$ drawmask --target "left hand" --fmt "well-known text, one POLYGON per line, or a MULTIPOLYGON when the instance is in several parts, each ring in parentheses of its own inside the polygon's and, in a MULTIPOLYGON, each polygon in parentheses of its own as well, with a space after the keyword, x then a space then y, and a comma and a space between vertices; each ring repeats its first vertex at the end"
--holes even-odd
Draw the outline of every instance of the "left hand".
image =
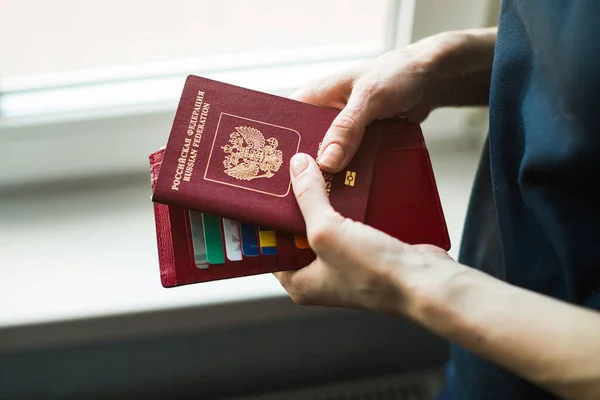
MULTIPOLYGON (((315 262, 299 270, 274 273, 295 302, 304 305, 318 305, 361 309, 389 313, 403 313, 410 302, 411 287, 427 281, 427 285, 434 284, 444 277, 444 272, 430 277, 426 266, 449 262, 457 265, 443 249, 428 245, 409 245, 369 226, 343 217, 333 209, 327 196, 323 176, 316 162, 309 155, 297 154, 291 159, 291 174, 293 190, 306 223, 308 242, 317 256, 315 262)), ((446 273, 455 270, 447 267, 446 273)))

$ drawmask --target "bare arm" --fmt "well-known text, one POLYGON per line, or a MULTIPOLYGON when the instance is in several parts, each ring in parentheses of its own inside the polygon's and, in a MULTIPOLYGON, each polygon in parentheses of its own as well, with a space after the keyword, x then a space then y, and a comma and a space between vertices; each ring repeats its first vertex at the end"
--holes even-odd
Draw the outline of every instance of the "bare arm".
POLYGON ((405 287, 410 294, 402 312, 419 323, 458 344, 514 372, 524 378, 562 397, 569 399, 600 399, 600 313, 565 303, 536 293, 512 286, 470 268, 447 262, 438 262, 425 269, 426 274, 443 276, 444 280, 423 275, 419 276, 413 288, 406 288, 407 277, 398 278, 399 287, 405 287), (449 268, 445 273, 440 271, 449 268))
POLYGON ((497 27, 491 28, 472 29, 448 33, 449 51, 443 52, 434 64, 437 76, 436 81, 430 84, 431 90, 437 93, 439 97, 434 97, 434 107, 455 106, 472 106, 487 105, 489 101, 489 94, 494 51, 497 32, 497 27))

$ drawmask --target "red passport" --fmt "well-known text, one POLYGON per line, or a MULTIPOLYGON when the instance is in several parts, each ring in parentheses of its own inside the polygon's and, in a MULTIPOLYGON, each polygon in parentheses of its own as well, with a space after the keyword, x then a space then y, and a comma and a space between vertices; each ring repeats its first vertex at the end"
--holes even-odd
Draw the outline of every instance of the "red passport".
MULTIPOLYGON (((340 110, 320 107, 191 75, 186 81, 166 148, 150 155, 154 207, 161 280, 164 287, 299 268, 311 262, 315 256, 297 236, 305 234, 305 225, 292 191, 289 173, 289 162, 294 153, 303 152, 316 157, 323 136, 340 110), (254 226, 256 235, 263 244, 264 227, 269 230, 273 238, 264 240, 273 248, 261 247, 258 253, 233 259, 226 257, 217 264, 197 265, 190 222, 189 209, 245 224, 248 236, 248 226, 254 226)), ((374 122, 367 128, 359 150, 345 170, 335 174, 324 174, 331 205, 344 216, 370 225, 408 243, 429 243, 449 250, 450 242, 427 149, 419 125, 397 118, 374 122)), ((224 225, 221 219, 220 240, 225 247, 224 225)))

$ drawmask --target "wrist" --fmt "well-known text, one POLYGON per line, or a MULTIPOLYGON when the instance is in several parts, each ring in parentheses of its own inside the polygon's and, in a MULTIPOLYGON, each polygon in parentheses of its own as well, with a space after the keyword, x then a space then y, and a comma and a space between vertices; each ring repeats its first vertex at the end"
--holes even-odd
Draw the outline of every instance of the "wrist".
POLYGON ((437 50, 433 57, 432 69, 434 76, 441 80, 442 79, 454 78, 487 71, 491 71, 492 68, 496 37, 496 28, 479 28, 445 32, 434 36, 430 39, 436 43, 437 50))
POLYGON ((457 107, 486 105, 489 100, 489 92, 496 34, 496 28, 485 28, 446 32, 425 39, 417 44, 425 48, 429 56, 423 57, 428 75, 424 89, 424 95, 432 108, 451 106, 457 107))
POLYGON ((470 290, 473 282, 472 269, 456 262, 444 253, 434 253, 420 255, 420 260, 412 269, 398 268, 395 278, 398 286, 404 294, 402 302, 399 306, 399 314, 403 315, 421 325, 445 337, 450 338, 463 329, 466 322, 462 318, 461 314, 457 312, 456 303, 461 301, 462 295, 470 290))

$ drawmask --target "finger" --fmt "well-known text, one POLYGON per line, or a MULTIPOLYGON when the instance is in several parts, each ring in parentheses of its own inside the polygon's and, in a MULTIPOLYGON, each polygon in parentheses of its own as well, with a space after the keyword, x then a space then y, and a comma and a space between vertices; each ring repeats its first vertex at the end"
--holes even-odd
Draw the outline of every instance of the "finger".
POLYGON ((295 303, 302 305, 311 305, 314 301, 318 291, 318 288, 315 283, 314 272, 312 265, 295 271, 283 271, 272 273, 279 281, 281 285, 295 303))
POLYGON ((305 221, 308 232, 326 222, 331 220, 332 215, 336 215, 329 201, 326 191, 325 182, 323 178, 322 173, 314 160, 309 156, 305 154, 299 153, 292 158, 290 164, 290 171, 293 189, 296 199, 305 221))
POLYGON ((366 127, 375 120, 376 116, 374 100, 370 91, 358 88, 354 88, 346 105, 334 120, 325 135, 322 146, 318 155, 318 163, 321 168, 328 172, 338 172, 345 167, 354 156, 361 142, 366 127))
POLYGON ((321 79, 315 80, 293 92, 289 97, 295 100, 319 106, 341 109, 344 107, 350 94, 354 75, 349 71, 342 74, 331 75, 321 79))

